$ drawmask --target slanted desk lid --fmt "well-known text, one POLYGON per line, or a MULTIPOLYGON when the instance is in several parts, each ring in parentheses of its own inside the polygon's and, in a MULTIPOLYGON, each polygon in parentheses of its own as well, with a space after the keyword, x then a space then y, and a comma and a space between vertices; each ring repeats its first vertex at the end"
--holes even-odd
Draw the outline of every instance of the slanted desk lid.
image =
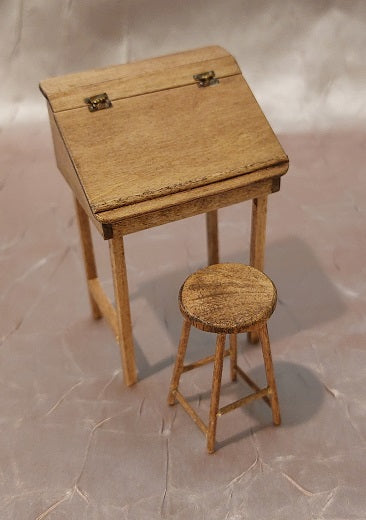
POLYGON ((106 92, 111 101, 124 98, 195 83, 193 74, 214 70, 217 78, 240 74, 240 70, 234 58, 223 48, 215 46, 203 48, 137 62, 86 71, 84 72, 46 79, 40 83, 40 89, 48 100, 54 113, 85 106, 85 99, 106 92))
POLYGON ((41 89, 50 102, 57 125, 92 210, 96 213, 193 188, 283 163, 286 172, 287 158, 231 55, 219 47, 211 47, 156 59, 47 80, 41 83, 41 89), (105 92, 113 103, 111 108, 90 113, 84 99, 105 92), (212 69, 219 80, 218 84, 200 89, 193 76, 212 69))

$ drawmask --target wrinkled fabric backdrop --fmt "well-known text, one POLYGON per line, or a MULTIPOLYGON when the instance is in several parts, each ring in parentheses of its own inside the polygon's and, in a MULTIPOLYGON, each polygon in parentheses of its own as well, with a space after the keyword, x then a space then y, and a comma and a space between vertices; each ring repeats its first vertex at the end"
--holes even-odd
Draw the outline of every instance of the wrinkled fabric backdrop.
MULTIPOLYGON (((366 503, 366 359, 365 342, 366 324, 365 152, 366 104, 366 0, 87 0, 0 0, 0 519, 5 520, 188 520, 315 520, 365 519, 366 503), (283 421, 281 428, 272 428, 269 412, 259 403, 228 415, 219 425, 220 450, 213 456, 206 455, 203 436, 182 409, 167 407, 166 395, 181 325, 176 294, 184 278, 206 260, 204 215, 126 236, 126 251, 139 383, 128 389, 123 385, 118 347, 105 322, 91 320, 72 197, 55 164, 45 101, 37 87, 40 79, 174 52, 217 43, 232 53, 290 158, 290 172, 283 178, 281 191, 270 198, 265 268, 279 288, 279 303, 269 326, 283 421)), ((250 228, 250 204, 241 204, 220 210, 220 245, 224 261, 246 261, 250 228)), ((200 410, 207 414, 211 367, 194 372, 187 387, 200 410)), ((245 338, 239 340, 240 363, 256 381, 262 372, 261 350, 246 344, 245 338)), ((109 295, 113 295, 107 246, 92 229, 100 278, 109 295)), ((224 384, 224 397, 238 399, 243 388, 224 384)), ((212 351, 210 334, 198 336, 206 356, 212 351)))
POLYGON ((0 37, 1 102, 0 119, 2 127, 22 120, 46 118, 46 112, 37 88, 40 79, 56 75, 146 58, 211 44, 220 44, 234 55, 266 114, 276 131, 299 131, 361 125, 365 125, 366 113, 365 91, 366 3, 362 0, 286 0, 228 1, 209 0, 138 0, 134 1, 100 0, 79 1, 1 0, 0 37))

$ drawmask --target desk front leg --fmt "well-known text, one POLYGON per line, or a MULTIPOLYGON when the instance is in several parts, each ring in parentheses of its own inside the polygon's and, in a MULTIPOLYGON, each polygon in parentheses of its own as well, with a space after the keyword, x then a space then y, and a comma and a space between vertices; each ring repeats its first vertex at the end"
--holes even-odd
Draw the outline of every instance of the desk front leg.
POLYGON ((122 366, 125 382, 127 386, 131 386, 137 382, 137 378, 134 349, 132 332, 132 328, 128 288, 127 275, 124 251, 123 236, 116 234, 109 242, 114 288, 117 319, 118 341, 121 353, 122 366))
MULTIPOLYGON (((265 248, 266 228, 267 206, 267 195, 253 199, 252 204, 251 234, 250 253, 250 265, 262 271, 264 267, 264 254, 265 248)), ((257 343, 259 338, 257 332, 248 332, 248 338, 251 343, 257 343)))

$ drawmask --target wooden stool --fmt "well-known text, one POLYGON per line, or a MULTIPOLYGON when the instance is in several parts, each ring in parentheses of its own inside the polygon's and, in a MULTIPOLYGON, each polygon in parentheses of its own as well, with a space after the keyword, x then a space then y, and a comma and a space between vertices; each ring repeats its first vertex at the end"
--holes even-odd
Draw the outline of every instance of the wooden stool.
POLYGON ((273 423, 278 426, 281 421, 267 327, 267 321, 273 313, 277 299, 276 288, 270 279, 260 271, 247 265, 231 263, 210 265, 196 272, 188 277, 180 289, 179 298, 180 309, 184 317, 182 332, 168 397, 168 403, 174 406, 176 398, 193 420, 206 436, 208 453, 214 453, 215 444, 217 417, 259 398, 263 399, 272 408, 273 423), (178 387, 181 374, 214 360, 213 378, 208 428, 179 391, 178 387), (261 390, 237 364, 237 333, 257 332, 261 343, 268 386, 261 390), (191 325, 201 330, 217 333, 216 349, 215 354, 188 365, 184 365, 184 361, 191 325), (224 356, 230 356, 231 381, 235 381, 238 373, 255 392, 219 409, 219 403, 223 361, 224 356), (225 350, 226 334, 230 334, 230 348, 225 350))

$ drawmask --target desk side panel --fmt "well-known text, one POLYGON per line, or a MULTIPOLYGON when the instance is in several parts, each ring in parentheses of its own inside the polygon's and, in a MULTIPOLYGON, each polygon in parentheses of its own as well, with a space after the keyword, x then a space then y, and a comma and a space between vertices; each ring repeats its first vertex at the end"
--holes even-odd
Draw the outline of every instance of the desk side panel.
POLYGON ((112 234, 110 226, 102 223, 97 220, 92 212, 85 195, 71 160, 67 151, 62 137, 54 117, 54 115, 49 105, 48 106, 49 118, 57 166, 70 187, 73 193, 86 213, 105 240, 111 238, 112 234))

